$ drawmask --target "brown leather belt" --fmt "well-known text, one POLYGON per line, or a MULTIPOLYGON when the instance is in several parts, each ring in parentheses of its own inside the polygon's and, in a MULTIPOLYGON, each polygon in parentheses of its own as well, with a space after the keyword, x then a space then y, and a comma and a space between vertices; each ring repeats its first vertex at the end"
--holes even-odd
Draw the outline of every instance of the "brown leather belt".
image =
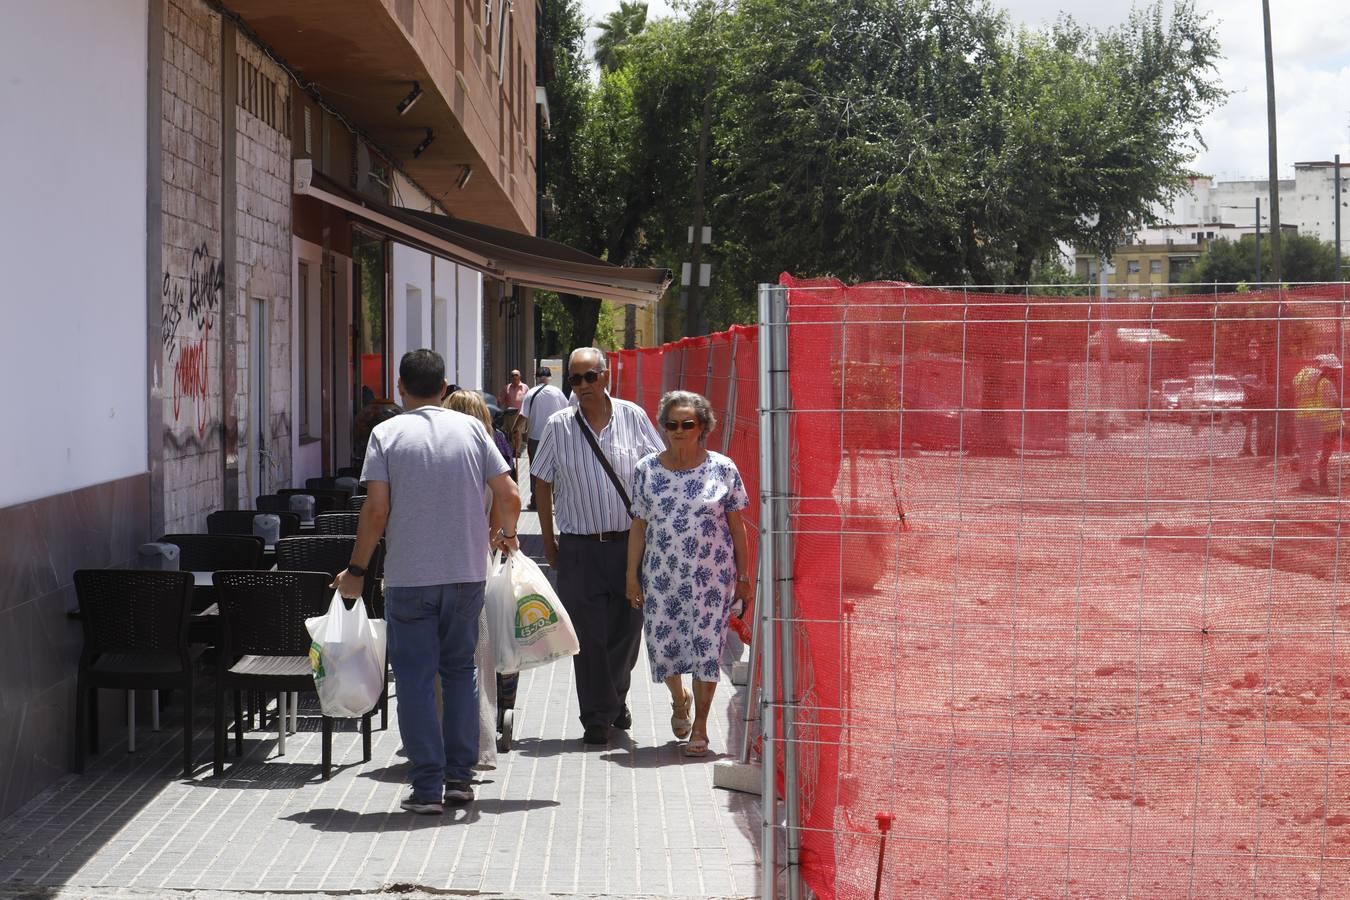
POLYGON ((628 529, 620 531, 612 531, 593 534, 580 534, 564 533, 560 534, 560 538, 568 538, 592 541, 601 543, 612 542, 623 540, 627 540, 629 533, 628 529))

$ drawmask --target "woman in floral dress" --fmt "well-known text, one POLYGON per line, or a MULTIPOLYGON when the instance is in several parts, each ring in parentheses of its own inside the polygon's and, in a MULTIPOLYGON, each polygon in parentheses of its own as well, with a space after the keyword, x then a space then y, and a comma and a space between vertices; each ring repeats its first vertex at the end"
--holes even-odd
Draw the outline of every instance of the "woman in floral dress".
POLYGON ((749 502, 736 465, 726 456, 706 449, 706 439, 717 423, 707 398, 690 392, 673 391, 661 398, 658 421, 666 431, 668 450, 639 460, 632 479, 632 511, 634 518, 628 546, 627 596, 634 606, 644 608, 646 645, 654 681, 664 681, 672 695, 672 729, 678 739, 689 738, 683 752, 689 756, 705 756, 708 749, 707 719, 719 676, 728 615, 733 598, 747 603, 751 593, 745 526, 740 512, 749 502), (685 689, 682 674, 693 674, 692 697, 685 689))

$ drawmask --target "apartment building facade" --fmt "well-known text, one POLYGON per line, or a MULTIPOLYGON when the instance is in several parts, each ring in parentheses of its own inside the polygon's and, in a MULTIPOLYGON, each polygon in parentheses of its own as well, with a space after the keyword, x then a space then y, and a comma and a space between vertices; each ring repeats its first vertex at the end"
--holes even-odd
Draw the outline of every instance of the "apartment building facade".
MULTIPOLYGON (((0 717, 11 725, 0 738, 0 816, 22 804, 66 770, 71 750, 75 672, 81 641, 72 576, 75 569, 136 565, 139 545, 164 533, 203 531, 210 510, 253 507, 255 498, 353 462, 353 423, 364 405, 394 399, 397 361, 405 350, 428 345, 445 354, 457 384, 496 390, 508 370, 533 359, 533 289, 549 288, 629 300, 660 293, 663 273, 629 273, 535 237, 539 137, 535 5, 487 0, 228 0, 50 0, 6 17, 0 30, 0 111, 8 137, 0 156, 16 176, 0 229, 0 261, 9 275, 0 375, 13 390, 0 490, 0 529, 12 537, 0 553, 0 717)), ((104 703, 107 726, 116 732, 119 703, 104 703)))

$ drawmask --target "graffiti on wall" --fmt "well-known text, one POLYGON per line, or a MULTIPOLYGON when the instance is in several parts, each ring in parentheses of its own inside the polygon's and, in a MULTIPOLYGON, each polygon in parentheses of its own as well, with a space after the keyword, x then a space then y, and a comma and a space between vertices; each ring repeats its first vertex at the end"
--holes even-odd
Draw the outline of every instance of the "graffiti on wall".
POLYGON ((164 273, 162 284, 162 312, 161 331, 166 371, 171 367, 173 372, 172 399, 174 421, 178 422, 187 406, 191 406, 198 437, 204 439, 209 422, 209 348, 210 334, 224 293, 224 270, 220 261, 211 259, 207 245, 204 241, 192 253, 187 273, 176 278, 168 272, 164 273))

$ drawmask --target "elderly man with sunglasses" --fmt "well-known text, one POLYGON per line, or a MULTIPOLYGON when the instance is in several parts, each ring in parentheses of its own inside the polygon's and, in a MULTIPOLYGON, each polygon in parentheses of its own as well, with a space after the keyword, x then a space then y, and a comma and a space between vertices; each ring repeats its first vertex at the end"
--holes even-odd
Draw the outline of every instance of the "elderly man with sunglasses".
POLYGON ((592 347, 574 350, 568 360, 568 377, 576 404, 555 413, 547 420, 530 473, 539 479, 537 504, 546 558, 558 574, 558 592, 578 634, 580 653, 572 658, 585 744, 607 745, 612 728, 631 728, 627 699, 632 674, 641 645, 642 611, 631 606, 626 595, 627 543, 631 523, 630 494, 633 470, 639 459, 666 448, 646 413, 636 404, 609 396, 607 361, 603 352, 592 347))

